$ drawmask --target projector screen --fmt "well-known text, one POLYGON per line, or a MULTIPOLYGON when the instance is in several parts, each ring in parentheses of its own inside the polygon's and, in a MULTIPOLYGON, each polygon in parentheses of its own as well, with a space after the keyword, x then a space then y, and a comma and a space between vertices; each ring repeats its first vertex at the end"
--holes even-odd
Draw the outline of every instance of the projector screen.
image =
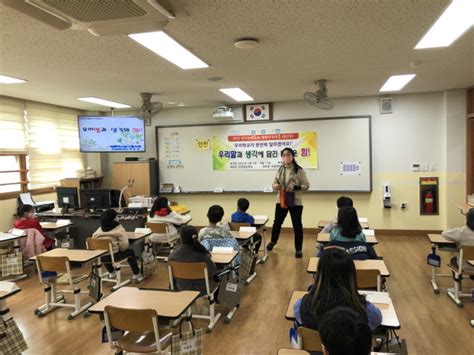
POLYGON ((145 131, 144 120, 130 116, 78 116, 78 122, 80 145, 80 152, 145 152, 145 131))

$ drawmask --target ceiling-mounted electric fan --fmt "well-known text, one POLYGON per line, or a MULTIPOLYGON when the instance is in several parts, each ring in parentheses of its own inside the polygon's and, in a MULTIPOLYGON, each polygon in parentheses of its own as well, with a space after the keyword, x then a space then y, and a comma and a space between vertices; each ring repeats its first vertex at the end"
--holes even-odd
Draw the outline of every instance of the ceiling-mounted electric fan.
POLYGON ((331 110, 334 106, 332 102, 327 95, 327 89, 326 85, 327 81, 326 79, 316 80, 315 83, 319 89, 315 92, 304 92, 304 99, 311 105, 321 109, 327 110, 331 110))
POLYGON ((163 107, 162 103, 157 101, 153 102, 152 103, 151 99, 153 95, 152 93, 140 93, 140 96, 142 100, 142 103, 139 110, 137 111, 136 116, 147 121, 149 120, 161 111, 163 107))

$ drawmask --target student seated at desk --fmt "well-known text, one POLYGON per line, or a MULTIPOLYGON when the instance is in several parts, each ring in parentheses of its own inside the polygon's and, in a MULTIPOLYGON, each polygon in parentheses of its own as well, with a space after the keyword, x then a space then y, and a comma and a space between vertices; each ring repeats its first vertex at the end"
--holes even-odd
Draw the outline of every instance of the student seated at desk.
MULTIPOLYGON (((474 246, 474 208, 470 208, 466 215, 466 225, 448 230, 442 232, 442 235, 445 239, 456 243, 458 248, 465 246, 474 246)), ((474 267, 467 262, 463 264, 463 270, 470 271, 474 272, 474 267)), ((451 264, 457 266, 458 264, 458 256, 454 256, 451 260, 451 264)))
POLYGON ((327 312, 322 318, 319 329, 319 333, 323 347, 323 355, 368 355, 371 353, 372 339, 371 331, 365 319, 357 312, 347 307, 337 307, 327 312))
POLYGON ((382 318, 380 310, 366 300, 364 296, 358 294, 356 271, 354 262, 350 256, 344 249, 337 247, 331 247, 326 249, 319 261, 316 277, 314 285, 309 293, 295 303, 294 308, 294 313, 298 324, 318 331, 320 322, 325 313, 339 306, 347 307, 352 309, 362 316, 368 323, 371 330, 373 330, 381 324, 382 318))
MULTIPOLYGON (((240 198, 237 202, 237 211, 231 215, 231 222, 236 223, 247 223, 253 225, 255 221, 254 217, 247 213, 250 204, 247 198, 240 198)), ((257 233, 253 238, 255 244, 255 248, 254 253, 258 254, 262 241, 261 235, 257 233)))
MULTIPOLYGON (((344 196, 340 196, 337 200, 336 202, 338 210, 342 207, 347 206, 353 207, 353 201, 351 198, 344 196)), ((321 233, 330 233, 336 226, 337 228, 337 222, 338 220, 336 216, 334 219, 324 226, 324 227, 321 231, 321 233)))
MULTIPOLYGON (((373 247, 369 244, 365 242, 356 241, 348 242, 340 242, 334 241, 336 242, 331 242, 326 245, 327 249, 332 246, 337 246, 345 249, 347 253, 351 256, 353 260, 360 260, 375 259, 379 259, 373 247)), ((324 248, 318 252, 316 256, 319 257, 324 253, 324 248)))
MULTIPOLYGON (((217 272, 216 264, 212 261, 211 256, 208 250, 202 246, 198 239, 198 232, 196 228, 192 226, 183 226, 180 231, 180 236, 182 244, 179 248, 171 253, 168 259, 169 261, 186 262, 192 263, 197 262, 205 262, 207 265, 210 289, 214 289, 216 285, 214 278, 217 272)), ((178 290, 186 290, 199 291, 202 297, 206 292, 206 287, 205 280, 194 280, 176 279, 175 284, 178 290)))
POLYGON ((19 207, 17 211, 18 219, 14 223, 14 227, 18 229, 34 229, 38 231, 45 238, 42 242, 43 246, 48 250, 51 249, 54 244, 54 239, 49 238, 41 226, 38 220, 35 216, 35 211, 33 206, 26 204, 19 207))
MULTIPOLYGON (((209 223, 208 227, 203 228, 199 231, 198 238, 201 243, 207 250, 212 251, 214 246, 219 247, 232 247, 235 251, 239 251, 240 247, 239 243, 232 235, 229 231, 222 226, 218 225, 219 222, 221 222, 224 215, 224 209, 219 205, 212 205, 209 209, 207 215, 209 223)), ((240 263, 239 255, 235 260, 233 265, 236 265, 240 263)))
MULTIPOLYGON (((112 242, 114 257, 117 260, 126 258, 133 272, 132 280, 138 282, 143 279, 139 269, 134 251, 128 248, 129 246, 128 236, 124 228, 117 220, 117 211, 110 209, 102 213, 100 220, 100 227, 96 230, 92 236, 92 238, 103 239, 110 239, 112 242)), ((110 278, 116 278, 114 267, 111 263, 111 255, 106 255, 101 257, 101 259, 109 273, 110 278)))
MULTIPOLYGON (((184 223, 188 222, 191 217, 189 215, 183 216, 171 210, 167 197, 158 197, 154 202, 152 206, 149 214, 147 218, 147 222, 152 223, 165 223, 168 225, 168 229, 169 233, 168 238, 170 240, 174 240, 178 239, 178 232, 177 228, 184 223)), ((155 242, 160 242, 161 240, 160 235, 154 234, 148 237, 150 241, 155 242)))
POLYGON ((448 230, 442 232, 442 235, 445 239, 456 243, 458 248, 464 246, 464 245, 469 246, 474 246, 474 208, 471 208, 466 215, 466 225, 464 226, 455 228, 448 230))
POLYGON ((330 241, 333 242, 354 242, 352 241, 366 242, 366 238, 363 232, 362 233, 362 228, 359 222, 356 210, 350 206, 345 206, 338 209, 338 223, 336 227, 331 230, 330 235, 330 241))

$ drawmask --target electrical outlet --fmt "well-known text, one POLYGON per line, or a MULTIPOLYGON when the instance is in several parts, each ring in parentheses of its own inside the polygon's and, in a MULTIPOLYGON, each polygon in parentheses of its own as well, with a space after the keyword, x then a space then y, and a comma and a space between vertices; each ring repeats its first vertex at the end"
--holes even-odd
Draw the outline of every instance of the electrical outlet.
POLYGON ((406 202, 402 202, 400 206, 401 206, 401 209, 408 209, 408 203, 406 202))
POLYGON ((436 164, 435 163, 431 163, 430 166, 430 171, 434 171, 432 172, 436 171, 436 164))
POLYGON ((420 169, 422 172, 426 172, 429 171, 429 164, 427 163, 422 163, 420 167, 420 169))

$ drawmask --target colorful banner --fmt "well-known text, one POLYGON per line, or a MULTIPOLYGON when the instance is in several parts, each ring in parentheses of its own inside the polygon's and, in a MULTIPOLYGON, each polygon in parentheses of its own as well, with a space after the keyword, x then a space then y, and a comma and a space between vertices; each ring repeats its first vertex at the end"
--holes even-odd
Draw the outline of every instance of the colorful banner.
POLYGON ((225 138, 217 137, 213 137, 212 147, 213 151, 213 169, 218 171, 233 170, 276 170, 281 164, 281 160, 280 153, 283 148, 288 147, 292 148, 295 152, 295 157, 299 165, 306 169, 317 169, 318 165, 317 154, 317 132, 289 132, 287 133, 255 134, 240 134, 230 135, 225 138))

